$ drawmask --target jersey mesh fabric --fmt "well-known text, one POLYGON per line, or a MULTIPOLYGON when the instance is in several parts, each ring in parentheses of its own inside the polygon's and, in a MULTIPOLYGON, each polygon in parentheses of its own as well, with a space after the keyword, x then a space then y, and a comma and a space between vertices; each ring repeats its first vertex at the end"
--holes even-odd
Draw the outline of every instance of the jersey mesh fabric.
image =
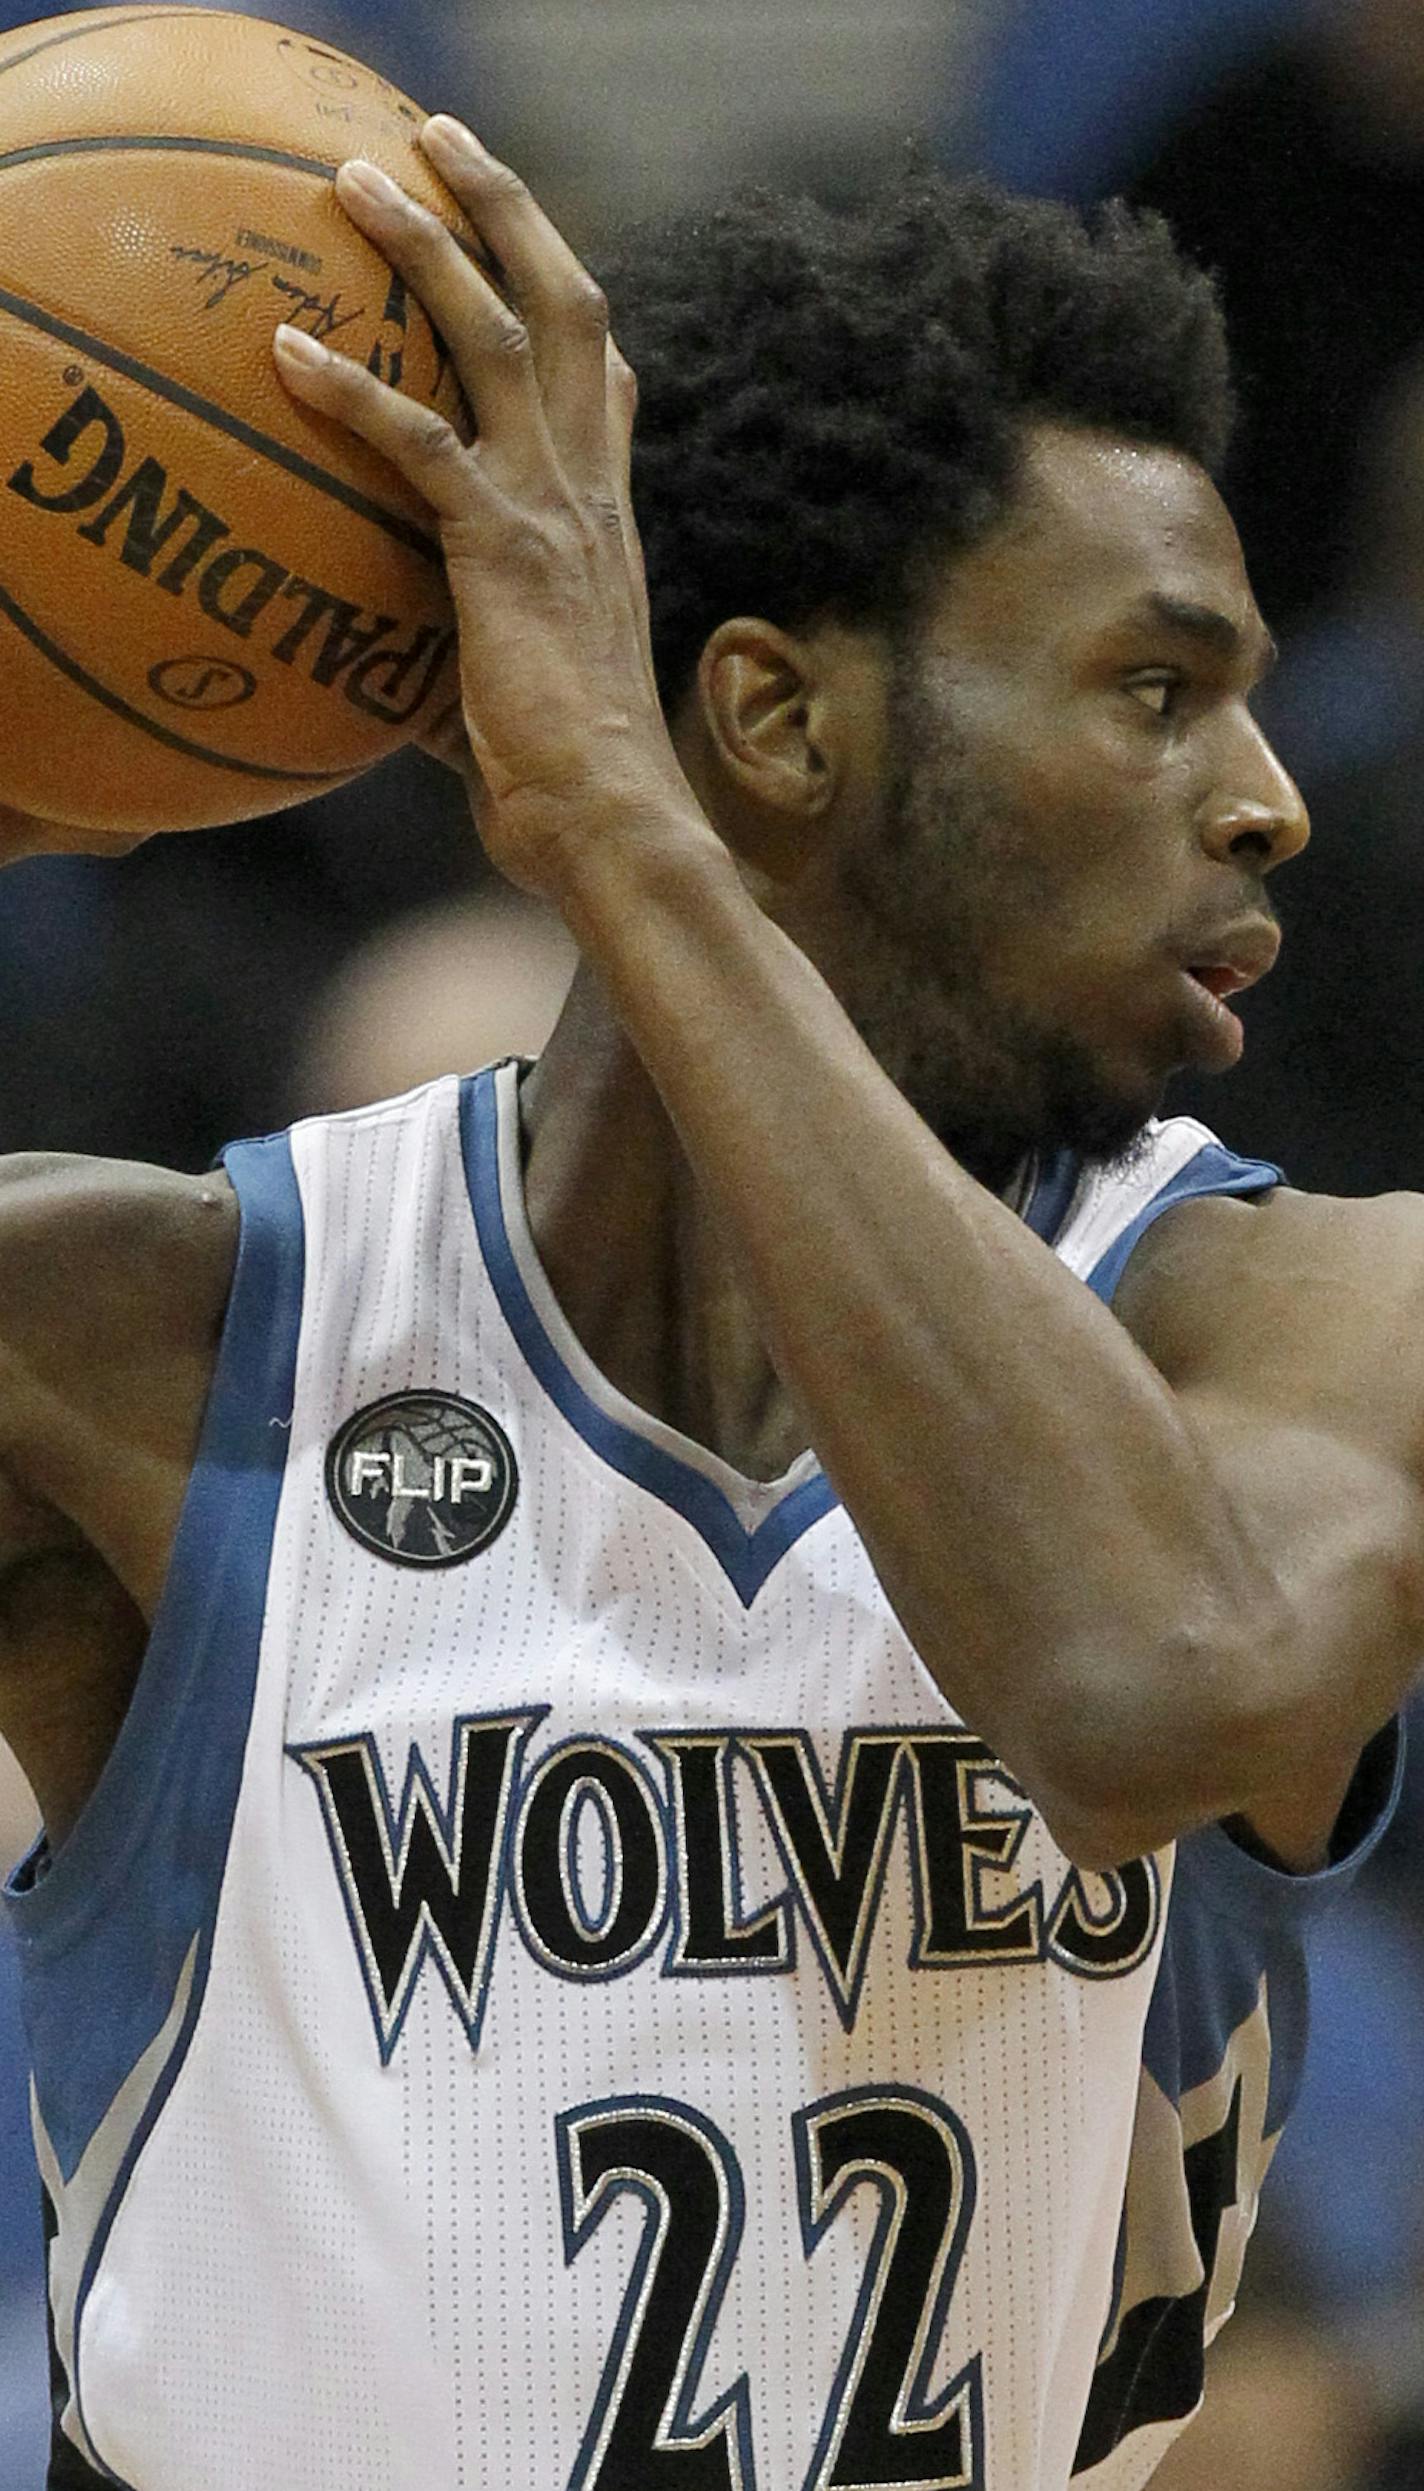
MULTIPOLYGON (((238 1288, 213 1398, 237 1432, 204 1439, 192 1509, 280 1440, 273 1509, 220 1543, 186 1528, 128 1732, 74 1841, 14 1893, 36 2049, 36 2129, 57 2224, 51 2274, 67 2456, 133 2491, 551 2491, 636 2482, 721 2491, 851 2482, 1062 2491, 1074 2467, 1096 2364, 1122 2314, 1123 2211, 1174 1866, 1170 1852, 1110 1879, 1076 1876, 1019 1790, 962 1726, 898 1629, 849 1520, 809 1458, 774 1486, 747 1483, 613 1394, 564 1327, 534 1258, 520 1199, 515 1066, 243 1148, 230 1161, 247 1228, 271 1233, 272 1319, 250 1336, 238 1288), (410 1564, 409 1503, 383 1546, 337 1512, 332 1449, 357 1420, 408 1395, 474 1407, 509 1452, 512 1510, 483 1546, 435 1565, 410 1564), (59 2046, 97 1983, 124 2020, 128 2057, 59 2046), (100 1834, 137 1819, 143 1873, 111 1865, 100 1834), (158 1766, 143 1724, 160 1699, 177 1720, 158 1766), (200 1616, 183 1603, 188 1571, 209 1586, 200 1616)), ((1191 1189, 1258 1191, 1274 1180, 1179 1122, 1155 1128, 1129 1175, 1058 1186, 1052 1244, 1089 1282, 1125 1234, 1191 1189)), ((1191 2021, 1214 1969, 1201 1947, 1173 2011, 1191 2021)))

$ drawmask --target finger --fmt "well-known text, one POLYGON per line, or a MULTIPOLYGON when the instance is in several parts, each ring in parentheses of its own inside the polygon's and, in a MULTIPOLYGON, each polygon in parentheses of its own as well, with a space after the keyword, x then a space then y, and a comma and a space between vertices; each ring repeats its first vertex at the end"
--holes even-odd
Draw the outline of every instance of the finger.
POLYGON ((632 447, 639 392, 634 374, 610 336, 606 347, 610 439, 613 456, 613 478, 626 557, 634 588, 640 640, 649 684, 656 692, 656 672, 653 652, 644 554, 633 505, 631 478, 632 447))
POLYGON ((335 352, 307 333, 285 324, 275 334, 274 351, 280 376, 290 392, 316 411, 346 426, 383 455, 430 505, 442 522, 469 520, 482 506, 485 492, 478 452, 467 449, 454 429, 437 411, 400 395, 350 357, 335 352))
POLYGON ((512 301, 528 327, 552 434, 571 472, 587 479, 600 473, 607 452, 604 389, 608 310, 601 289, 518 176, 488 153, 463 124, 441 115, 424 125, 420 144, 499 264, 512 301))
POLYGON ((358 159, 342 165, 335 180, 340 203, 412 289, 444 339, 488 450, 526 467, 532 457, 552 455, 528 329, 439 219, 413 200, 377 168, 358 159))

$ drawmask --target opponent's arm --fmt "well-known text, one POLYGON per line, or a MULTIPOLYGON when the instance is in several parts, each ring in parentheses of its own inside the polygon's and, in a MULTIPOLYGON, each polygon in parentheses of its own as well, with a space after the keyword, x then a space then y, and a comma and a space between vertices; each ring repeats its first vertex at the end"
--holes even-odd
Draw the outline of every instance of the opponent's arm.
MULTIPOLYGON (((683 778, 656 699, 628 489, 632 389, 607 352, 604 308, 589 279, 512 175, 427 136, 434 158, 506 273, 516 315, 429 216, 341 182, 344 201, 421 295, 451 347, 479 422, 476 449, 344 359, 289 339, 281 351, 289 386, 396 462, 438 512, 461 623, 467 725, 484 792, 480 827, 499 865, 556 902, 605 981, 737 1250, 772 1353, 907 1631, 953 1703, 1018 1774, 1067 1848, 1085 1863, 1119 1859, 1214 1815, 1256 1811, 1292 1788, 1324 1794, 1405 1685, 1424 1612, 1424 1531, 1413 1481, 1394 1451, 1377 1463, 1317 1428, 1306 1520, 1258 1511, 1236 1482, 1252 1421, 1188 1405, 1112 1317, 944 1151, 881 1071, 810 964, 755 906, 683 778), (1336 1545, 1330 1602, 1321 1599, 1322 1516, 1347 1502, 1359 1550, 1336 1545)), ((1402 1310, 1424 1300, 1424 1237, 1394 1287, 1402 1310)))

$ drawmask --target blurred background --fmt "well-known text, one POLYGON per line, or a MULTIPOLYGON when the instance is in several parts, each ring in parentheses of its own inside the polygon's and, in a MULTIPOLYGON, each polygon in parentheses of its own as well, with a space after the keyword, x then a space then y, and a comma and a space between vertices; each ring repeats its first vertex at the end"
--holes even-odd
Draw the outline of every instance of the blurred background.
MULTIPOLYGON (((423 101, 460 112, 525 175, 596 268, 601 239, 628 216, 756 178, 837 201, 858 193, 910 142, 1025 189, 1084 200, 1115 190, 1158 206, 1222 279, 1246 408, 1227 488, 1284 662, 1258 705, 1313 808, 1314 848, 1278 889, 1288 936, 1282 968, 1250 1002, 1248 1061, 1226 1084, 1176 1096, 1235 1145, 1278 1159, 1298 1185, 1349 1193, 1424 1186, 1424 103, 1424 0, 878 0, 400 0, 296 0, 269 13, 361 54, 423 101)), ((223 1142, 542 1043, 571 968, 562 929, 490 883, 455 782, 418 756, 403 756, 353 789, 268 824, 156 843, 121 865, 45 859, 0 876, 0 1149, 73 1149, 203 1167, 223 1142)), ((1155 2480, 1161 2491, 1424 2491, 1424 1734, 1403 1812, 1381 1863, 1316 1940, 1314 2034, 1304 2094, 1277 2158, 1240 2314, 1214 2358, 1206 2410, 1155 2480)), ((12 1966, 0 1936, 0 2486, 41 2491, 46 2433, 39 2232, 12 1966)), ((28 1791, 0 1754, 0 1853, 16 1858, 33 1830, 28 1791)), ((0 0, 0 30, 37 13, 0 0)))

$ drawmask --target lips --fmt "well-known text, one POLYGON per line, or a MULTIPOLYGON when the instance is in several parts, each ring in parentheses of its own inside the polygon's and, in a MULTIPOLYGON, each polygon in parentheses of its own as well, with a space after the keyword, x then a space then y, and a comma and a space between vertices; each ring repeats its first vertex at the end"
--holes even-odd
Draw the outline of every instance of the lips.
POLYGON ((1225 965, 1194 964, 1186 972, 1220 1001, 1243 991, 1254 981, 1251 977, 1225 965))
POLYGON ((1271 970, 1278 956, 1281 939, 1279 927, 1270 919, 1255 917, 1211 934, 1203 934, 1178 954, 1181 966, 1189 976, 1219 1001, 1248 990, 1271 970))

